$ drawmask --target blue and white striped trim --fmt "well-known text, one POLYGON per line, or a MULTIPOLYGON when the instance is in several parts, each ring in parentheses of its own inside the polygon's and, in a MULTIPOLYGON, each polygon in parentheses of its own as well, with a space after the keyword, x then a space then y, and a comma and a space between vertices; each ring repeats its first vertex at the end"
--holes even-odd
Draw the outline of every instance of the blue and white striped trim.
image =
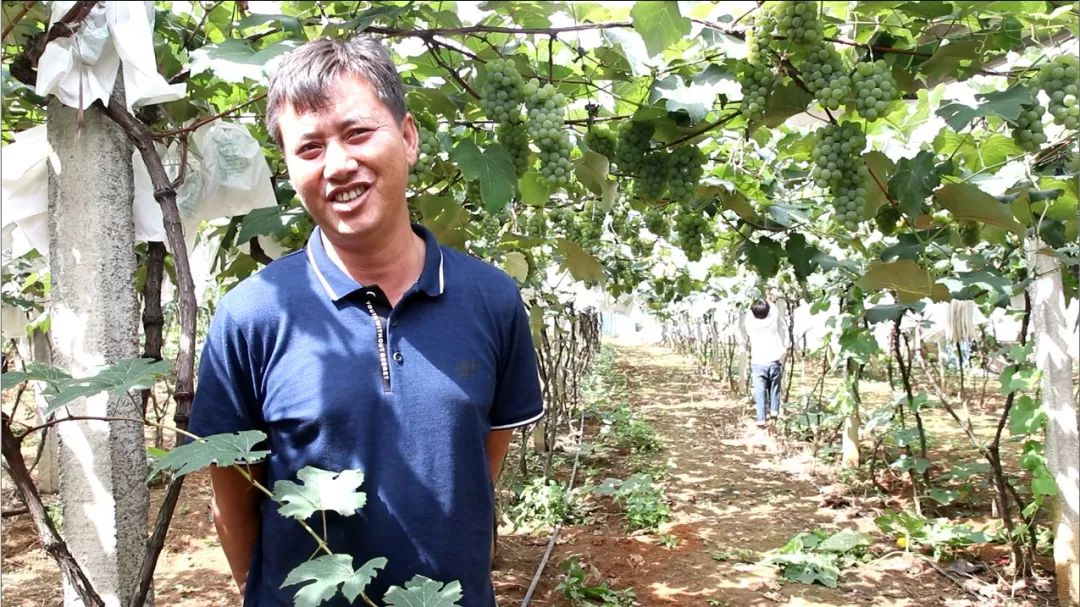
POLYGON ((515 428, 527 425, 537 421, 544 416, 547 410, 542 410, 540 413, 533 417, 525 420, 509 424, 497 426, 492 426, 490 430, 502 430, 515 428))
POLYGON ((331 299, 336 300, 339 298, 334 291, 333 291, 328 282, 320 270, 313 256, 312 249, 310 245, 306 247, 306 253, 310 264, 321 284, 331 299))

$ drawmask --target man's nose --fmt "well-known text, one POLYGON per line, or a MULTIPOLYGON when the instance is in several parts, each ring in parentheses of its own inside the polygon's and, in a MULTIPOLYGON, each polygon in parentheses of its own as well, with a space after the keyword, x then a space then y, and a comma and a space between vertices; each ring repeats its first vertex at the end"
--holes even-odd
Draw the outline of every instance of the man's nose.
POLYGON ((347 176, 356 171, 358 167, 357 161, 350 153, 347 147, 340 144, 331 142, 327 146, 325 154, 324 177, 329 180, 333 180, 347 176))

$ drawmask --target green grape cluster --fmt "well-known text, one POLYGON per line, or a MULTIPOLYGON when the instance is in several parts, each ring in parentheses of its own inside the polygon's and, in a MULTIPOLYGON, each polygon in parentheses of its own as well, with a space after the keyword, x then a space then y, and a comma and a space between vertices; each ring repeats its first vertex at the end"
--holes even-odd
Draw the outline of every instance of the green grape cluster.
POLYGON ((517 120, 503 123, 496 127, 495 133, 498 141, 508 152, 514 165, 516 173, 519 178, 526 173, 530 165, 531 151, 529 145, 529 135, 524 123, 517 120))
POLYGON ((618 133, 617 146, 615 152, 614 161, 619 172, 630 175, 635 175, 640 171, 645 162, 645 158, 650 149, 650 142, 655 129, 651 124, 631 121, 623 125, 618 133))
POLYGON ((747 122, 754 122, 764 117, 767 102, 776 82, 776 77, 771 70, 766 66, 753 63, 745 63, 742 70, 738 72, 738 81, 742 88, 743 96, 740 106, 740 111, 746 118, 747 122))
POLYGON ((608 272, 608 278, 605 284, 605 290, 616 298, 633 291, 637 284, 632 267, 629 261, 622 258, 614 258, 604 265, 608 272))
POLYGON ((618 144, 618 139, 615 133, 611 132, 606 126, 600 125, 596 125, 589 129, 584 138, 585 145, 591 150, 611 160, 615 158, 615 154, 618 144))
POLYGON ((433 181, 435 165, 438 158, 440 147, 438 134, 422 124, 418 124, 418 149, 417 160, 409 177, 410 186, 417 187, 428 185, 433 181))
POLYGON ((772 39, 771 32, 775 29, 775 24, 770 14, 763 12, 755 19, 753 27, 748 30, 746 36, 746 41, 748 50, 747 59, 749 62, 757 64, 768 58, 768 52, 772 39))
POLYGON ((549 226, 554 229, 562 236, 568 236, 569 227, 573 222, 573 210, 565 207, 555 207, 550 209, 545 213, 549 222, 549 226))
POLYGON ((818 3, 814 1, 782 0, 765 3, 765 9, 769 12, 774 32, 789 41, 797 43, 816 44, 824 38, 822 24, 818 17, 818 3))
POLYGON ((675 227, 676 242, 690 261, 700 261, 704 251, 703 240, 709 235, 709 221, 701 211, 695 211, 681 205, 675 217, 675 227))
POLYGON ((1022 149, 1032 152, 1037 152, 1048 139, 1043 130, 1042 117, 1046 110, 1037 101, 1032 104, 1023 105, 1019 116, 1012 124, 1012 136, 1014 140, 1022 149))
POLYGON ((854 99, 856 110, 860 116, 872 121, 884 116, 890 103, 899 98, 899 91, 888 64, 881 60, 873 62, 862 62, 858 64, 851 78, 851 85, 855 95, 854 99))
POLYGON ((527 236, 543 238, 547 235, 548 227, 548 221, 547 214, 541 209, 534 209, 525 220, 523 227, 524 231, 527 236))
POLYGON ((505 218, 498 214, 488 213, 484 213, 480 218, 477 232, 477 236, 481 237, 486 243, 493 243, 498 241, 500 232, 505 218))
POLYGON ((840 54, 830 45, 822 45, 810 51, 809 55, 800 68, 801 75, 808 88, 822 105, 835 111, 848 98, 851 92, 851 78, 848 74, 840 54))
POLYGON ((479 91, 481 108, 490 119, 499 122, 507 122, 517 115, 524 96, 525 83, 512 59, 498 59, 490 60, 485 66, 486 77, 481 84, 479 91))
POLYGON ((668 187, 671 198, 678 201, 686 201, 690 199, 698 185, 704 172, 705 154, 695 145, 684 145, 674 149, 667 160, 666 166, 668 174, 668 187))
POLYGON ((662 150, 647 153, 643 158, 643 163, 634 178, 634 192, 639 199, 647 201, 656 201, 663 198, 669 183, 669 172, 668 168, 669 154, 662 150))
POLYGON ((867 143, 865 135, 859 125, 849 122, 836 125, 829 125, 823 128, 816 148, 811 152, 815 166, 813 177, 819 186, 828 189, 832 195, 838 218, 845 228, 853 231, 862 219, 867 193, 865 185, 869 174, 861 155, 867 143))
POLYGON ((586 203, 582 209, 576 212, 571 209, 565 208, 553 210, 553 222, 556 222, 565 237, 577 243, 584 249, 591 252, 599 250, 603 229, 604 214, 591 203, 586 203))
POLYGON ((644 215, 644 220, 645 226, 651 233, 660 238, 667 238, 670 234, 671 229, 668 217, 661 208, 652 207, 648 209, 644 215))
POLYGON ((1080 125, 1080 106, 1078 106, 1078 80, 1080 80, 1080 59, 1072 55, 1061 55, 1041 67, 1037 78, 1038 84, 1050 99, 1048 110, 1053 117, 1054 123, 1062 126, 1071 131, 1075 131, 1080 125))
POLYGON ((568 184, 573 173, 570 158, 572 147, 569 136, 564 127, 566 98, 549 83, 541 86, 538 80, 532 79, 524 86, 525 102, 528 114, 528 133, 539 149, 540 167, 542 174, 550 185, 563 185, 568 184))

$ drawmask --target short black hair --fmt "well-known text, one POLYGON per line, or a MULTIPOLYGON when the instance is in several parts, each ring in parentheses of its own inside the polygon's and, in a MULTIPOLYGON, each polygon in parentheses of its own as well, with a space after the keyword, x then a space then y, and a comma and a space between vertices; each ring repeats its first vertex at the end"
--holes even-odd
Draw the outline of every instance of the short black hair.
POLYGON ((757 299, 751 306, 751 310, 754 316, 759 319, 763 319, 767 317, 769 312, 770 304, 763 299, 757 299))
POLYGON ((289 105, 299 113, 321 110, 329 100, 328 90, 341 76, 358 76, 367 81, 398 122, 404 119, 407 112, 402 81, 386 48, 370 34, 361 33, 348 40, 322 38, 304 44, 286 56, 271 79, 268 87, 266 121, 267 130, 280 147, 282 142, 279 124, 280 113, 289 105))

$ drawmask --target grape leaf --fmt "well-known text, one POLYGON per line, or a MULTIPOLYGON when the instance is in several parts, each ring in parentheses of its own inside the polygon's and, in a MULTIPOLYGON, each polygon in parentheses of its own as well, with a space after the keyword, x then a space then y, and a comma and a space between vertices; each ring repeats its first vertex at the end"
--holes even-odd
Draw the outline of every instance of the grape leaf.
POLYGON ((605 157, 589 149, 575 164, 575 174, 582 185, 594 193, 599 195, 603 192, 605 183, 609 168, 609 160, 605 157))
POLYGON ((764 119, 765 126, 773 128, 782 124, 790 117, 801 113, 806 110, 813 96, 792 82, 778 86, 769 96, 766 105, 764 119))
POLYGON ((1015 86, 1004 91, 975 95, 981 102, 976 108, 954 102, 942 106, 937 112, 955 132, 963 131, 974 118, 988 116, 999 116, 1008 120, 1014 120, 1018 118, 1023 104, 1031 103, 1034 99, 1034 91, 1024 86, 1015 86))
POLYGON ((1047 417, 1041 408, 1040 402, 1026 395, 1023 395, 1015 399, 1014 407, 1010 410, 1010 433, 1015 436, 1021 436, 1031 434, 1042 429, 1047 417))
POLYGON ((353 557, 341 553, 321 556, 303 563, 292 570, 282 584, 281 588, 311 581, 312 583, 301 588, 294 596, 294 607, 315 607, 333 598, 338 593, 338 585, 342 586, 341 591, 350 604, 354 603, 358 597, 374 578, 378 571, 387 565, 387 559, 380 557, 371 559, 355 572, 352 568, 353 557))
POLYGON ((634 29, 641 35, 647 51, 650 56, 658 55, 671 45, 683 39, 689 34, 691 25, 690 20, 682 16, 677 2, 669 1, 648 1, 636 3, 630 13, 634 29))
POLYGON ((747 258, 754 267, 760 277, 767 278, 774 276, 779 269, 779 260, 781 252, 780 244, 766 237, 761 237, 757 243, 752 243, 748 241, 745 244, 745 253, 747 258))
POLYGON ((273 499, 282 504, 279 508, 280 515, 304 521, 317 511, 332 511, 344 516, 350 516, 362 508, 366 502, 366 494, 358 490, 365 478, 361 470, 345 470, 339 473, 324 470, 310 466, 306 466, 298 472, 297 476, 303 484, 282 480, 275 482, 273 489, 273 499))
POLYGON ((514 278, 520 283, 525 281, 528 276, 529 266, 525 255, 517 251, 512 251, 505 254, 504 259, 503 268, 505 272, 514 278))
POLYGON ((153 463, 149 475, 150 480, 163 470, 172 470, 175 476, 181 476, 215 464, 222 467, 244 464, 255 463, 265 458, 270 452, 265 450, 254 450, 252 448, 266 439, 266 434, 256 429, 237 433, 211 435, 175 448, 159 458, 153 463))
POLYGON ((575 279, 585 282, 603 282, 605 275, 603 266, 589 253, 576 243, 566 239, 558 239, 557 247, 564 256, 565 265, 575 279))
POLYGON ((714 86, 704 86, 694 81, 686 85, 678 75, 672 74, 654 83, 650 101, 654 102, 663 99, 668 110, 674 112, 684 110, 689 114, 691 124, 699 122, 705 117, 715 101, 718 92, 714 86))
POLYGON ((171 362, 167 360, 156 361, 148 358, 122 359, 113 364, 103 367, 93 376, 70 379, 57 386, 57 395, 50 399, 50 403, 43 413, 46 417, 59 408, 79 398, 93 396, 107 391, 114 395, 119 395, 131 390, 151 387, 160 377, 168 373, 171 367, 171 362))
POLYGON ((866 320, 871 324, 876 324, 887 321, 891 322, 899 318, 909 310, 920 310, 925 306, 920 301, 913 304, 883 304, 867 308, 865 312, 866 320))
POLYGON ((788 239, 785 245, 785 251, 795 273, 798 278, 804 279, 810 275, 817 267, 816 254, 820 252, 818 248, 807 243, 805 236, 798 233, 793 233, 788 239))
POLYGON ((421 575, 416 575, 405 584, 404 588, 397 586, 393 586, 389 589, 384 597, 387 607, 460 607, 459 602, 462 598, 463 594, 460 583, 456 581, 445 584, 432 580, 421 575))
POLYGON ((282 235, 293 224, 305 216, 306 212, 300 207, 285 209, 275 206, 255 209, 245 215, 235 241, 242 243, 248 242, 252 237, 260 235, 282 235))
POLYGON ((901 209, 907 216, 914 220, 921 214, 922 204, 938 184, 940 180, 935 168, 934 162, 935 156, 933 152, 924 150, 919 152, 913 159, 904 158, 897 163, 895 171, 888 184, 889 191, 894 198, 899 201, 901 209))
POLYGON ((513 196, 517 181, 516 173, 510 155, 501 144, 492 144, 485 150, 481 150, 472 141, 466 140, 458 144, 451 153, 451 159, 456 162, 463 176, 470 181, 478 181, 485 209, 490 212, 500 211, 513 196))
POLYGON ((299 46, 302 41, 296 40, 285 40, 272 44, 257 52, 244 40, 228 39, 218 44, 207 45, 190 53, 190 74, 195 75, 208 70, 225 82, 240 83, 247 79, 263 82, 267 81, 265 69, 271 60, 299 46))
POLYGON ((961 183, 949 183, 934 192, 934 199, 958 219, 963 220, 976 220, 1003 228, 1012 231, 1022 238, 1025 232, 1024 227, 1015 219, 1010 205, 1002 203, 973 185, 961 183))
POLYGON ((57 386, 71 379, 70 375, 61 369, 50 365, 35 361, 27 362, 25 371, 15 371, 5 372, 0 378, 0 389, 7 390, 14 387, 23 382, 31 380, 36 381, 42 381, 48 384, 50 389, 55 390, 57 386))
POLYGON ((883 289, 892 289, 896 291, 900 303, 916 301, 924 297, 932 297, 939 296, 944 287, 936 290, 933 277, 929 270, 919 265, 914 261, 905 259, 891 262, 874 262, 869 265, 865 274, 859 283, 863 288, 873 292, 883 289))

